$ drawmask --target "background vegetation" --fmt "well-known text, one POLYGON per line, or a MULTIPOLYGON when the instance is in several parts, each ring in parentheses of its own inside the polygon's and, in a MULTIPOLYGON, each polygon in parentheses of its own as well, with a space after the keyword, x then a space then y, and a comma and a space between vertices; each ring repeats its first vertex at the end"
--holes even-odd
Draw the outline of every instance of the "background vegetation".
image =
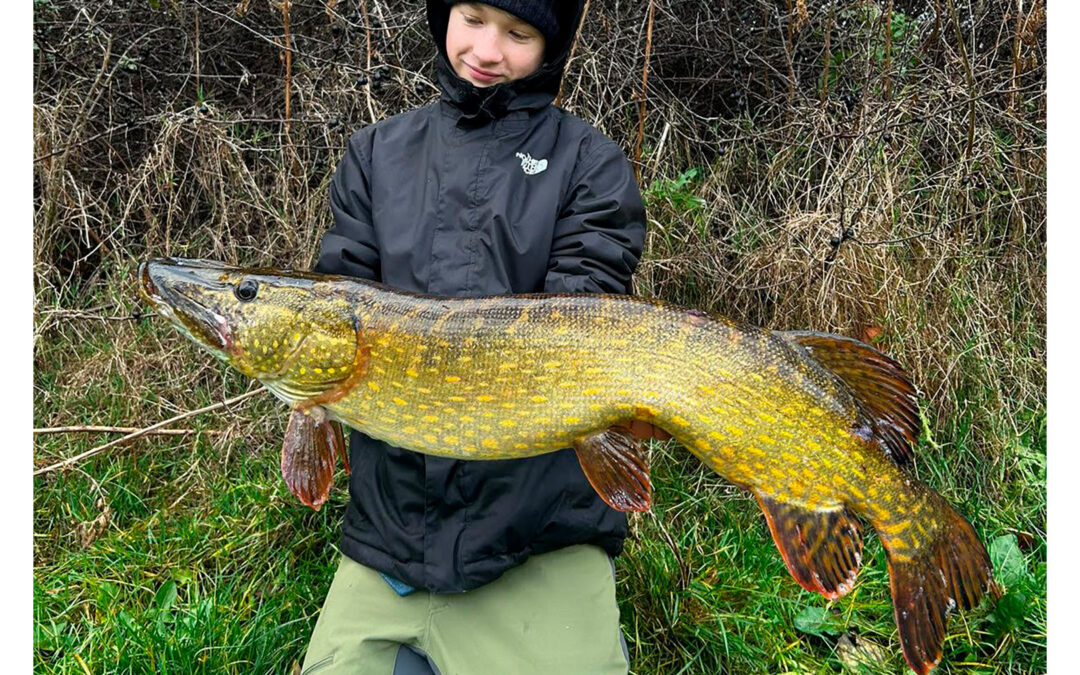
MULTIPOLYGON (((651 223, 637 290, 775 329, 817 329, 862 337, 904 363, 921 389, 925 426, 915 471, 968 516, 992 551, 1001 599, 951 621, 942 673, 1039 673, 1046 669, 1045 15, 1042 0, 725 0, 591 1, 565 81, 560 104, 619 141, 638 169, 651 223)), ((111 0, 35 0, 34 427, 141 427, 242 394, 251 385, 206 358, 161 322, 141 316, 132 278, 138 260, 164 254, 309 268, 329 219, 327 183, 352 130, 437 98, 422 3, 381 0, 111 0)), ((277 471, 285 411, 262 395, 173 424, 178 434, 146 436, 34 478, 34 667, 44 673, 289 672, 302 655, 335 566, 345 477, 322 512, 312 513, 289 495, 277 471)), ((881 545, 870 532, 861 580, 849 596, 831 603, 802 589, 788 576, 755 503, 676 447, 653 446, 658 503, 652 513, 635 517, 627 551, 617 562, 622 617, 635 673, 903 673, 881 545)), ((114 440, 115 431, 39 432, 34 457, 38 469, 114 440)))

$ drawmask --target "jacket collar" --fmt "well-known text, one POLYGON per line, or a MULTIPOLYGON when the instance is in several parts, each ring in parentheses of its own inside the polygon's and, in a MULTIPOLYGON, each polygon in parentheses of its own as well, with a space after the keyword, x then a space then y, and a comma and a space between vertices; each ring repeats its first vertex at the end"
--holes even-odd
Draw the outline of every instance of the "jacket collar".
POLYGON ((565 14, 560 24, 565 27, 557 41, 550 45, 543 63, 537 71, 521 79, 481 88, 458 76, 449 61, 445 47, 445 39, 450 7, 444 0, 427 0, 428 24, 437 47, 436 74, 442 99, 460 112, 463 122, 483 123, 492 119, 498 119, 515 110, 538 110, 550 104, 557 95, 566 63, 581 16, 584 0, 567 0, 559 4, 557 11, 565 14))

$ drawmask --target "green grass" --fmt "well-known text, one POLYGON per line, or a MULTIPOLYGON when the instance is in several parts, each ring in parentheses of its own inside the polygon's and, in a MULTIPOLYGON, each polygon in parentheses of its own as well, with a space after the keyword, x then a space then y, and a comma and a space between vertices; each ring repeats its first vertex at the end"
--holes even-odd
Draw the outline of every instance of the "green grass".
MULTIPOLYGON (((300 661, 336 565, 339 522, 347 493, 342 473, 330 501, 318 514, 302 506, 288 492, 278 473, 278 451, 286 410, 268 395, 180 423, 198 436, 146 438, 105 452, 70 469, 35 478, 34 661, 40 673, 283 673, 300 661)), ((655 444, 653 466, 656 502, 652 513, 634 516, 625 554, 617 560, 619 604, 635 673, 905 673, 892 613, 883 548, 867 527, 863 569, 854 592, 832 603, 802 589, 788 575, 754 500, 707 470, 677 444, 655 444), (846 670, 837 651, 837 638, 848 633, 885 650, 875 666, 846 670)), ((1011 581, 1004 609, 991 603, 951 620, 941 673, 1039 673, 1046 669, 1045 408, 1027 410, 997 429, 982 429, 977 404, 993 397, 966 390, 956 417, 929 422, 919 453, 918 473, 971 519, 986 544, 1020 533, 1020 547, 996 574, 1011 581), (1006 450, 991 462, 978 442, 988 434, 1007 439, 1006 450)), ((202 355, 159 321, 107 323, 92 320, 59 324, 42 337, 35 374, 35 427, 69 423, 143 425, 247 391, 248 383, 202 355)), ((40 435, 35 452, 38 464, 77 454, 105 441, 96 434, 40 435)), ((131 300, 124 286, 110 289, 119 305, 131 300)))
MULTIPOLYGON (((296 506, 280 483, 273 449, 255 450, 263 442, 242 428, 233 438, 217 444, 205 436, 197 440, 153 439, 94 458, 78 468, 35 480, 35 665, 42 672, 83 672, 79 657, 95 672, 284 672, 302 653, 337 560, 334 546, 344 490, 335 491, 333 502, 318 513, 296 506), (84 524, 99 519, 107 506, 108 520, 103 533, 87 545, 84 524)), ((241 416, 246 426, 280 428, 276 422, 260 425, 259 418, 273 419, 280 411, 270 400, 247 403, 241 416)), ((41 452, 66 456, 91 446, 91 442, 47 444, 41 452)), ((204 420, 224 426, 221 418, 204 420)))

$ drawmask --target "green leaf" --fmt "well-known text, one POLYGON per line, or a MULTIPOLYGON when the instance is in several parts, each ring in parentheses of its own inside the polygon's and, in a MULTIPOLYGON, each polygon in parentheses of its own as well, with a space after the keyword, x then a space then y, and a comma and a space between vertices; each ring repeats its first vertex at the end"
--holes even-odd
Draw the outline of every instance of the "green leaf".
POLYGON ((996 538, 991 544, 989 552, 993 566, 995 578, 1007 587, 1014 587, 1030 579, 1031 575, 1027 568, 1026 562, 1023 555, 1019 549, 1016 536, 1011 534, 996 538))
POLYGON ((794 622, 797 629, 804 633, 821 636, 825 634, 837 635, 843 632, 837 621, 824 609, 817 607, 810 607, 801 611, 795 618, 794 622))
POLYGON ((38 623, 34 623, 34 648, 38 650, 51 651, 56 651, 62 646, 62 642, 61 638, 66 631, 69 623, 65 621, 51 623, 51 627, 38 623))
POLYGON ((117 623, 125 630, 131 633, 138 633, 138 627, 132 616, 126 610, 120 610, 116 616, 117 623))
POLYGON ((177 596, 177 583, 171 580, 162 585, 162 586, 155 595, 154 604, 160 611, 165 611, 171 608, 177 596))
POLYGON ((693 167, 681 173, 675 180, 665 179, 655 179, 643 195, 647 203, 653 200, 665 201, 677 210, 684 212, 691 212, 703 208, 707 202, 701 197, 692 194, 691 189, 703 176, 703 170, 699 167, 693 167))
POLYGON ((103 608, 107 608, 115 604, 120 594, 119 588, 116 584, 106 581, 100 583, 97 588, 97 602, 103 608))
POLYGON ((1025 593, 1014 590, 1005 594, 998 602, 990 617, 990 621, 999 635, 1005 633, 1010 632, 1022 625, 1027 615, 1027 611, 1030 604, 1030 597, 1025 593))
POLYGON ((182 583, 189 583, 195 580, 195 574, 189 569, 185 568, 178 568, 180 569, 173 570, 170 575, 175 582, 182 583))

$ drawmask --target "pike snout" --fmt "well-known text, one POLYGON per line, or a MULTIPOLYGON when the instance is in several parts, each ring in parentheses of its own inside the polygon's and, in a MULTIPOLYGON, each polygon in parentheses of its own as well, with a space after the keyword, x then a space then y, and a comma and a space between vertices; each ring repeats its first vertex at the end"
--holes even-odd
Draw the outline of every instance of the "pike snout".
POLYGON ((229 351, 232 341, 232 332, 215 299, 230 288, 228 278, 231 268, 211 261, 160 258, 141 263, 138 270, 140 295, 160 314, 166 317, 192 339, 221 358, 229 351))

